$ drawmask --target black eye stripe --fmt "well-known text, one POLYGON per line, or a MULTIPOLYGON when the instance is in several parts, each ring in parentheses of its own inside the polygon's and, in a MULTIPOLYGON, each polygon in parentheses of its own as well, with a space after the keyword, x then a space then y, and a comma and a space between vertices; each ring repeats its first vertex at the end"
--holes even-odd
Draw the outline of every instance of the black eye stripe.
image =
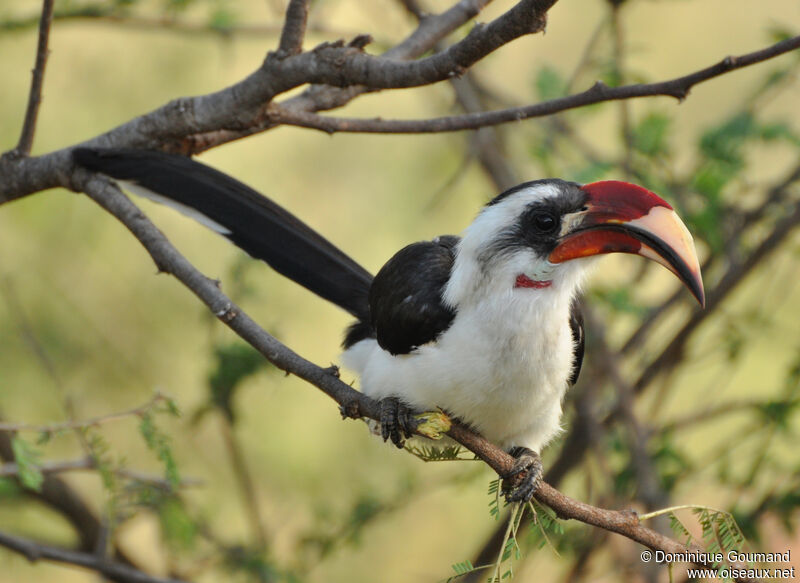
POLYGON ((520 249, 532 250, 538 256, 546 258, 558 243, 563 217, 572 213, 580 212, 586 204, 586 195, 577 184, 554 180, 548 180, 523 184, 499 196, 488 205, 501 204, 509 197, 527 189, 544 184, 558 188, 560 192, 552 196, 543 197, 525 204, 514 222, 498 232, 495 238, 481 251, 479 259, 485 263, 501 254, 510 253, 520 249))

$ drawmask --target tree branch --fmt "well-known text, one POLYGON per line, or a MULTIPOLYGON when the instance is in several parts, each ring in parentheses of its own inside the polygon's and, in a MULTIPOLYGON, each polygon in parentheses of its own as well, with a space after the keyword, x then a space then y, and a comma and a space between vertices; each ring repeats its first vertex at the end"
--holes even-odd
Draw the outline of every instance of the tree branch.
POLYGON ((28 539, 0 532, 0 545, 25 557, 32 563, 44 560, 84 567, 119 582, 128 583, 183 583, 179 580, 162 578, 153 576, 123 564, 109 561, 102 556, 95 554, 75 551, 47 545, 28 539))
POLYGON ((14 423, 0 422, 0 432, 14 432, 27 431, 50 434, 72 429, 80 429, 94 427, 109 422, 132 416, 141 416, 150 411, 158 404, 167 400, 165 396, 157 391, 150 400, 143 404, 129 410, 113 413, 83 420, 73 420, 41 425, 37 425, 21 423, 14 423))
POLYGON ((599 81, 586 91, 564 97, 525 106, 486 112, 473 113, 420 120, 398 120, 330 117, 307 112, 291 110, 280 105, 271 106, 269 112, 270 120, 276 124, 293 125, 333 133, 339 132, 358 133, 437 133, 469 130, 549 115, 602 102, 657 96, 667 96, 682 100, 687 97, 692 87, 698 84, 747 66, 753 65, 800 48, 800 35, 761 50, 736 57, 730 56, 713 65, 686 75, 666 81, 610 87, 599 81))
POLYGON ((280 39, 278 51, 281 56, 286 56, 298 54, 302 52, 302 45, 306 29, 308 14, 308 4, 309 0, 290 0, 287 8, 285 20, 280 39))
MULTIPOLYGON (((35 466, 43 474, 55 474, 76 471, 84 471, 95 470, 99 467, 97 460, 91 457, 87 457, 71 460, 44 462, 35 466)), ((113 468, 109 471, 123 478, 138 482, 152 484, 167 489, 173 489, 172 484, 161 476, 123 468, 113 468)), ((19 477, 19 465, 14 462, 0 463, 0 477, 19 477)), ((201 485, 201 480, 190 478, 182 479, 179 484, 181 487, 201 485)))
POLYGON ((33 71, 28 103, 20 138, 14 153, 18 156, 29 156, 32 147, 38 113, 41 102, 42 89, 47 60, 49 53, 49 36, 52 20, 54 0, 43 0, 43 6, 40 20, 36 59, 33 71))
MULTIPOLYGON (((270 22, 260 23, 219 23, 169 17, 156 17, 141 16, 125 12, 107 3, 99 3, 55 8, 53 12, 53 20, 65 24, 72 22, 96 24, 106 24, 114 27, 145 31, 168 31, 185 35, 209 35, 223 38, 236 37, 252 37, 261 38, 282 33, 283 24, 270 22)), ((30 16, 0 20, 0 32, 12 32, 24 30, 37 25, 40 20, 40 14, 30 16)), ((326 26, 321 23, 307 23, 306 32, 338 38, 357 36, 357 31, 326 26)))

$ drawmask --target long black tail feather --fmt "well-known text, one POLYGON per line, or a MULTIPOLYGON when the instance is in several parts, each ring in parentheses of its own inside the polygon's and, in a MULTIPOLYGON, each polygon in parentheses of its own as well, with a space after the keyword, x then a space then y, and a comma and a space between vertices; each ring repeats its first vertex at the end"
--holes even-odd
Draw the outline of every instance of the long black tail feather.
POLYGON ((77 148, 72 155, 76 163, 86 168, 135 185, 132 190, 168 204, 172 201, 178 209, 186 212, 187 208, 210 220, 224 236, 252 256, 268 263, 272 268, 323 298, 341 307, 363 322, 369 322, 368 294, 373 276, 327 240, 283 208, 244 184, 225 174, 187 157, 146 150, 77 148))

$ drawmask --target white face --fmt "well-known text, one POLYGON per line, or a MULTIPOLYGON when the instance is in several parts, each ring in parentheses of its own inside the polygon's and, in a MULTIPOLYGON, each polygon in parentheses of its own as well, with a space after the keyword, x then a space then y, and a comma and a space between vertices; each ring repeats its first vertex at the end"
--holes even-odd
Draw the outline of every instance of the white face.
MULTIPOLYGON (((520 218, 538 203, 553 202, 553 206, 564 205, 564 188, 570 188, 569 183, 559 183, 543 182, 530 185, 484 208, 478 216, 466 230, 460 243, 452 276, 444 293, 445 301, 456 307, 471 299, 478 299, 488 294, 514 293, 516 279, 522 275, 530 280, 543 283, 542 289, 521 289, 516 291, 523 293, 545 292, 543 289, 560 290, 577 288, 591 260, 578 260, 555 264, 549 262, 543 245, 537 249, 536 240, 531 243, 520 236, 520 218)), ((574 213, 558 214, 552 238, 558 238, 574 213)), ((574 199, 577 212, 581 205, 579 193, 567 198, 574 199)))

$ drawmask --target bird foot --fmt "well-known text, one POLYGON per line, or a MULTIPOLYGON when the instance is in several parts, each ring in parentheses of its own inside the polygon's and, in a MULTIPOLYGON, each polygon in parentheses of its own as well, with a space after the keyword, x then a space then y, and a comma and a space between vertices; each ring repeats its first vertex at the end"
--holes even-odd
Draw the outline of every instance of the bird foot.
POLYGON ((419 422, 414 416, 412 410, 395 397, 387 397, 380 400, 380 420, 381 436, 385 442, 390 439, 395 446, 399 448, 404 448, 405 439, 412 436, 419 422))
POLYGON ((543 468, 539 454, 527 447, 514 447, 508 452, 516 459, 512 468, 506 475, 501 476, 503 481, 502 488, 507 502, 529 502, 537 490, 542 480, 543 468))

